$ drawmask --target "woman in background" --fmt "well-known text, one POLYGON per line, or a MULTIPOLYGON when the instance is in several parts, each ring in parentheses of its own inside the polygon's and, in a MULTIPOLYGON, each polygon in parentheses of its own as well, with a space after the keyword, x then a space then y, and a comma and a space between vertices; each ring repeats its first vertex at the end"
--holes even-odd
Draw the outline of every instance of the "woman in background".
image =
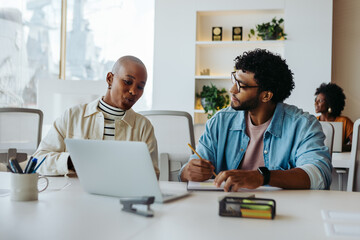
POLYGON ((315 113, 320 113, 322 114, 316 118, 321 121, 343 122, 343 151, 349 151, 351 148, 352 137, 353 127, 353 123, 348 117, 344 116, 339 116, 344 108, 345 104, 345 100, 346 98, 342 88, 335 84, 331 83, 325 84, 327 83, 323 83, 316 89, 315 96, 316 96, 315 101, 315 113))

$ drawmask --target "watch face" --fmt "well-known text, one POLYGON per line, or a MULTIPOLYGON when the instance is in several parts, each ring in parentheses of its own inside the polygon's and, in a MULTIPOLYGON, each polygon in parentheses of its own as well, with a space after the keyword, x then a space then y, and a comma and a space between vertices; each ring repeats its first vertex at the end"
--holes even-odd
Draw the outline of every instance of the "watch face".
POLYGON ((262 176, 263 174, 264 180, 263 185, 267 185, 269 183, 270 179, 270 172, 268 168, 266 167, 258 167, 258 171, 259 171, 262 176))

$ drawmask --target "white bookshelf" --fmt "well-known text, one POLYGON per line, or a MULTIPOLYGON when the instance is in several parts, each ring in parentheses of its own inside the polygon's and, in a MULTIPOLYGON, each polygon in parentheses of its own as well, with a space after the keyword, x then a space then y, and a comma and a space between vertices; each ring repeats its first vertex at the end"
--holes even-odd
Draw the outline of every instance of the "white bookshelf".
POLYGON ((271 47, 275 46, 282 47, 284 46, 284 41, 280 40, 269 40, 265 41, 259 40, 252 40, 246 41, 248 40, 245 40, 241 41, 196 41, 196 46, 201 47, 225 47, 229 46, 234 47, 251 46, 253 45, 257 47, 266 47, 270 46, 271 47))
MULTIPOLYGON (((250 28, 254 28, 256 24, 267 22, 274 16, 282 17, 285 21, 284 25, 288 40, 277 42, 283 45, 282 53, 294 75, 295 88, 286 103, 293 104, 311 113, 314 113, 314 90, 323 82, 331 81, 332 51, 332 31, 333 1, 325 0, 310 1, 296 0, 224 0, 218 1, 200 0, 192 1, 170 0, 155 0, 154 70, 152 109, 180 110, 189 112, 195 118, 202 113, 194 113, 195 91, 195 86, 209 80, 216 84, 225 82, 230 84, 230 80, 212 79, 196 79, 201 73, 196 71, 203 64, 205 69, 206 60, 197 55, 197 51, 202 51, 202 55, 218 50, 228 52, 217 56, 220 61, 218 74, 212 66, 210 76, 230 76, 229 72, 233 71, 233 59, 248 47, 256 45, 265 48, 268 42, 248 42, 246 37, 250 28), (211 43, 211 26, 222 26, 224 31, 222 43, 211 43), (234 25, 243 27, 244 42, 231 43, 231 30, 234 25)), ((201 131, 194 130, 199 133, 195 136, 196 141, 200 137, 201 131)), ((204 125, 195 123, 196 128, 204 125)))
MULTIPOLYGON (((270 22, 275 16, 277 19, 284 18, 284 11, 281 9, 270 9, 266 10, 252 10, 230 11, 206 11, 197 12, 196 18, 197 26, 196 24, 195 59, 195 75, 194 79, 195 85, 195 94, 201 92, 203 86, 214 84, 220 89, 224 88, 228 90, 231 88, 230 72, 234 71, 234 58, 246 51, 253 50, 257 48, 261 48, 266 49, 284 56, 284 40, 275 40, 263 41, 252 38, 248 40, 248 34, 251 28, 255 29, 255 26, 264 22, 270 22), (243 29, 242 41, 232 41, 232 27, 240 25, 243 29), (223 33, 222 37, 223 41, 211 41, 212 37, 211 31, 214 26, 222 27, 223 33), (210 69, 210 75, 201 75, 200 73, 206 69, 210 69)), ((195 96, 194 105, 194 114, 195 124, 200 124, 207 120, 199 101, 195 96)))

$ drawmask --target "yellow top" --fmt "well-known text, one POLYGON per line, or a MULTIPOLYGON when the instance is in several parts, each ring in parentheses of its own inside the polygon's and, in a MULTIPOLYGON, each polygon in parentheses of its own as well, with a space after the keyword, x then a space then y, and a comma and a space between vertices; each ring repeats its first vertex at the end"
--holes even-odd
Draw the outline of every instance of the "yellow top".
MULTIPOLYGON (((348 117, 344 116, 339 116, 333 121, 336 122, 343 122, 343 144, 347 144, 348 143, 353 132, 353 123, 348 117)), ((317 119, 320 120, 320 116, 318 116, 317 119)))

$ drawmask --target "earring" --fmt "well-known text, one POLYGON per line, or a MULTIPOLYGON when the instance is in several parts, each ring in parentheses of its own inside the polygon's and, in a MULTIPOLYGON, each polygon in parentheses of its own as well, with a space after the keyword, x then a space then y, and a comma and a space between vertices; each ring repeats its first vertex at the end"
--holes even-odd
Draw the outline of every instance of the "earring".
POLYGON ((332 113, 332 110, 330 106, 328 109, 328 113, 332 113))
POLYGON ((111 85, 110 86, 109 84, 108 89, 111 89, 111 85))

